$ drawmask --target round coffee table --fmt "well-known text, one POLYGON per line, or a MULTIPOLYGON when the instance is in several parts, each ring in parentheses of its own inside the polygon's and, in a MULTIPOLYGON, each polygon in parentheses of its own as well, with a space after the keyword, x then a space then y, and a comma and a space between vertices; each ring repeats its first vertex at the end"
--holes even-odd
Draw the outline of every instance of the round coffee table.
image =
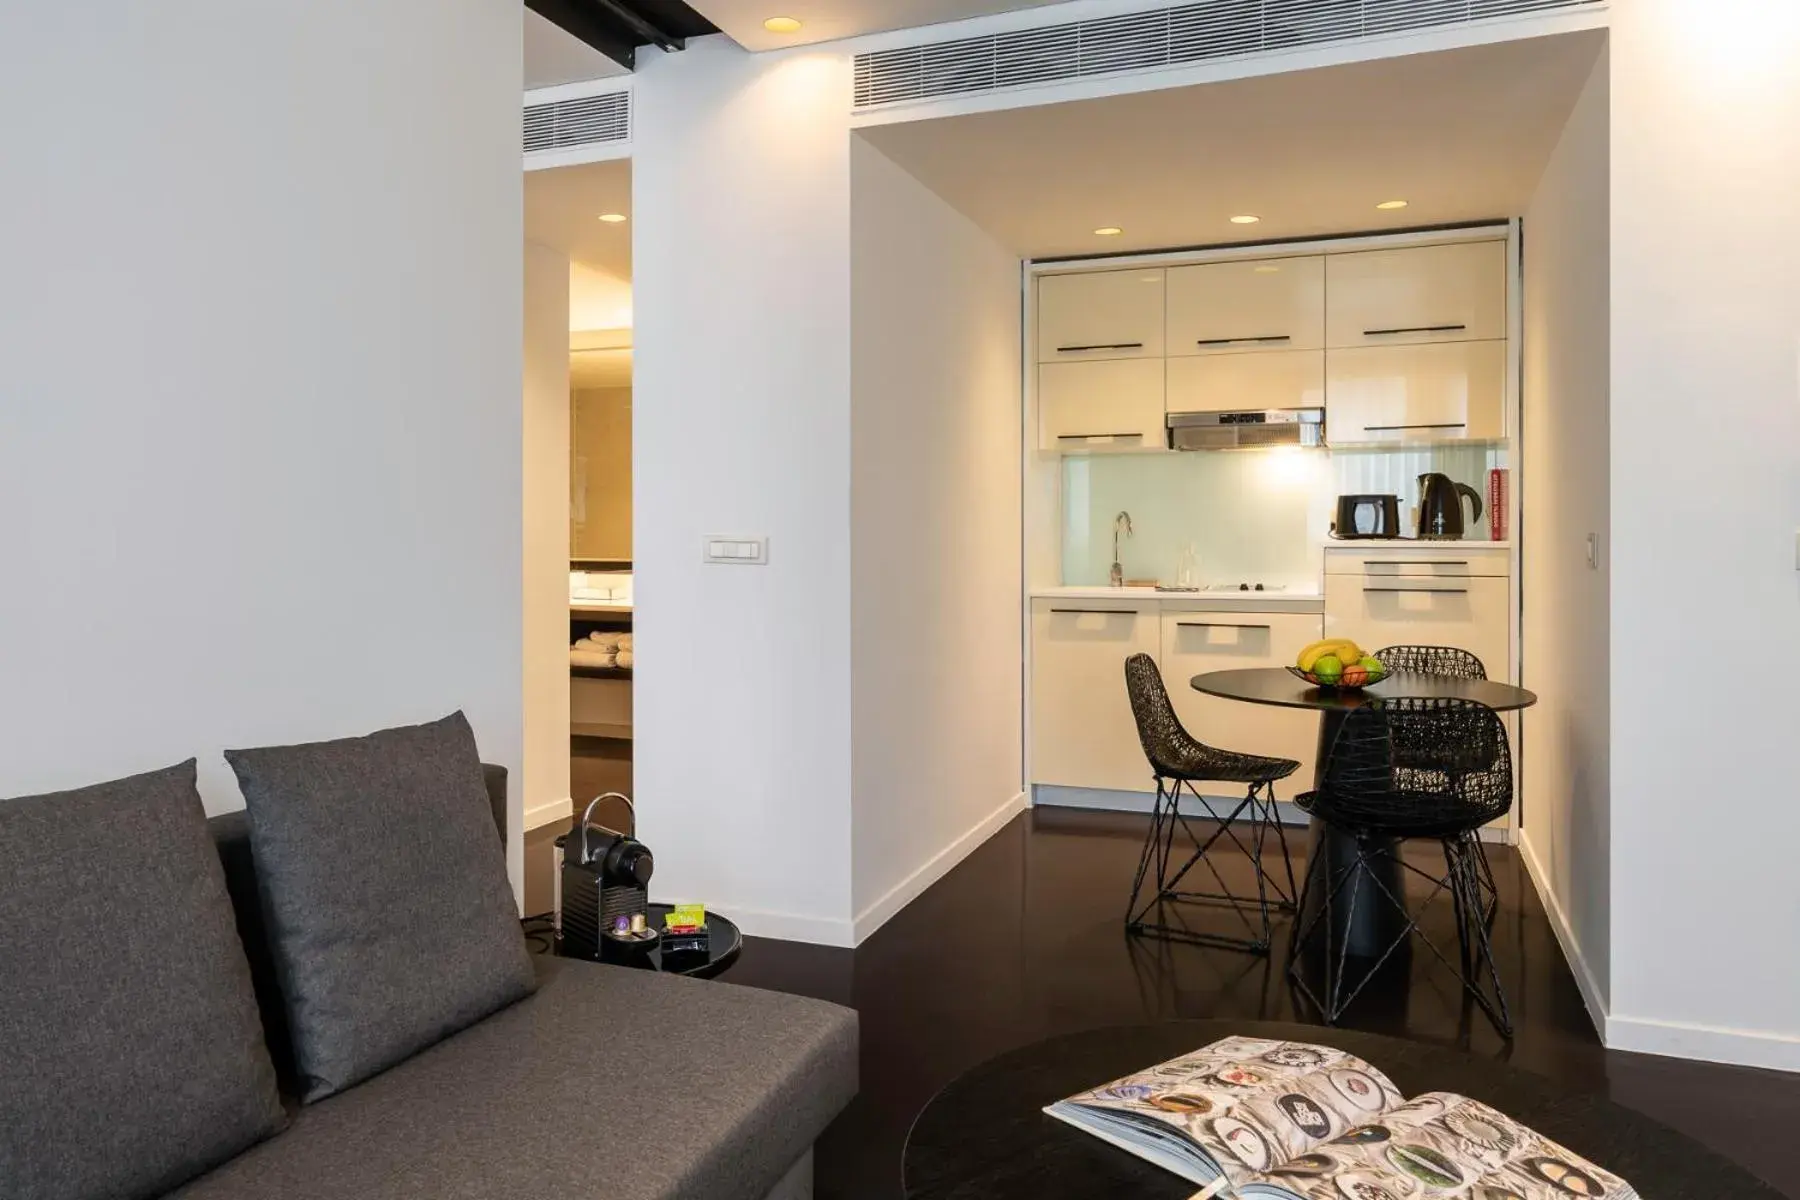
POLYGON ((1565 1091, 1546 1079, 1506 1065, 1435 1046, 1344 1030, 1269 1022, 1206 1020, 1098 1030, 1051 1039, 989 1060, 940 1091, 914 1120, 902 1161, 906 1200, 1090 1200, 1097 1197, 1130 1197, 1134 1200, 1187 1200, 1197 1189, 1193 1184, 1044 1114, 1043 1106, 1231 1035, 1328 1044, 1362 1057, 1389 1075, 1407 1096, 1442 1089, 1479 1099, 1628 1180, 1645 1200, 1781 1200, 1781 1193, 1691 1139, 1636 1112, 1593 1095, 1565 1091))
MULTIPOLYGON (((707 910, 706 917, 710 938, 707 950, 670 955, 664 952, 660 943, 652 950, 617 959, 606 957, 600 960, 613 965, 630 966, 699 978, 713 978, 723 973, 736 962, 742 952, 743 936, 736 923, 715 911, 707 910)), ((674 910, 672 905, 650 903, 647 907, 647 919, 652 928, 663 929, 665 916, 674 910)), ((555 942, 554 953, 563 954, 559 937, 555 942)))
MULTIPOLYGON (((1401 671, 1361 690, 1321 689, 1279 667, 1217 671, 1193 676, 1189 685, 1198 692, 1245 703, 1317 710, 1320 715, 1313 787, 1322 787, 1327 762, 1348 713, 1376 699, 1409 698, 1450 698, 1474 701, 1496 711, 1514 711, 1535 705, 1537 696, 1524 688, 1488 680, 1471 680, 1401 671)), ((1329 942, 1360 958, 1378 958, 1405 927, 1405 918, 1385 897, 1404 895, 1404 882, 1394 839, 1388 839, 1390 854, 1375 857, 1348 878, 1341 901, 1330 908, 1335 927, 1329 942)), ((1359 860, 1354 838, 1314 818, 1310 825, 1308 861, 1325 854, 1330 879, 1345 874, 1359 860)), ((1324 904, 1323 889, 1313 889, 1302 920, 1312 920, 1324 904)))

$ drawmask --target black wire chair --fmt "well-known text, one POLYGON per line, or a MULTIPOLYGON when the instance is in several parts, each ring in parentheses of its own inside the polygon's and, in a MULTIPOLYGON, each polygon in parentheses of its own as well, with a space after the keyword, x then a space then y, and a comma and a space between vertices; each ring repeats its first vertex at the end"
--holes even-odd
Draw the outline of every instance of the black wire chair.
POLYGON ((1127 933, 1267 954, 1271 945, 1273 913, 1294 910, 1297 890, 1286 838, 1278 817, 1273 784, 1299 769, 1296 761, 1219 750, 1195 740, 1179 722, 1154 659, 1141 652, 1125 660, 1125 679, 1141 743, 1157 783, 1153 818, 1136 871, 1126 916, 1127 933), (1201 931, 1165 922, 1164 904, 1207 904, 1231 908, 1246 925, 1246 938, 1201 931), (1224 836, 1249 858, 1255 870, 1257 893, 1254 897, 1232 893, 1207 852, 1224 836), (1220 782, 1246 785, 1246 794, 1224 815, 1193 786, 1198 782, 1220 782), (1216 825, 1203 840, 1180 805, 1184 789, 1216 825), (1218 891, 1183 891, 1179 885, 1197 864, 1204 864, 1218 886, 1218 891), (1286 877, 1285 890, 1264 869, 1263 855, 1272 838, 1278 842, 1286 877), (1192 848, 1186 860, 1175 868, 1175 836, 1178 828, 1192 848), (1243 841, 1234 827, 1241 817, 1248 828, 1243 841), (1148 879, 1155 889, 1140 903, 1148 879))
POLYGON ((1431 645, 1398 645, 1377 651, 1373 656, 1385 666, 1390 673, 1408 672, 1484 681, 1488 676, 1481 659, 1469 651, 1454 647, 1431 645))
MULTIPOLYGON (((1389 673, 1414 673, 1470 680, 1485 680, 1489 677, 1482 660, 1470 651, 1451 646, 1412 644, 1392 646, 1375 652, 1374 657, 1385 665, 1389 673)), ((1483 917, 1491 922, 1498 909, 1498 889, 1485 848, 1481 845, 1479 866, 1486 899, 1483 917)))
POLYGON ((1298 990, 1334 1025, 1390 956, 1415 935, 1459 977, 1464 989, 1506 1039, 1512 1037, 1512 1024, 1494 957, 1482 887, 1478 829, 1508 812, 1513 802, 1513 779, 1505 726, 1494 711, 1473 701, 1439 698, 1377 699, 1347 714, 1327 762, 1324 787, 1296 798, 1302 810, 1355 837, 1356 859, 1334 872, 1323 854, 1309 862, 1290 950, 1289 973, 1298 990), (1354 925, 1358 888, 1350 885, 1360 872, 1407 917, 1405 925, 1381 954, 1357 968, 1361 976, 1352 981, 1347 945, 1333 945, 1335 929, 1354 925), (1457 920, 1458 964, 1454 964, 1424 932, 1418 921, 1443 891, 1450 892, 1457 920), (1431 892, 1415 912, 1383 882, 1382 857, 1431 884, 1431 892), (1393 838, 1439 840, 1447 873, 1438 878, 1404 861, 1393 838), (1323 930, 1324 997, 1317 995, 1307 981, 1302 958, 1323 930), (1347 894, 1350 911, 1341 925, 1332 921, 1333 909, 1347 894), (1313 889, 1322 889, 1322 903, 1313 903, 1313 889))

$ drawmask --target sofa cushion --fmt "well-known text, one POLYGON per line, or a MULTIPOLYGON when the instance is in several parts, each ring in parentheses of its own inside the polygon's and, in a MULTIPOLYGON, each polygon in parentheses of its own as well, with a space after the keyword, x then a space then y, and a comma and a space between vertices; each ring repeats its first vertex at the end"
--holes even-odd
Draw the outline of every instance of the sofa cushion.
POLYGON ((225 752, 244 792, 266 930, 284 1000, 301 1098, 308 1102, 339 1092, 531 992, 534 982, 472 733, 461 712, 436 722, 332 742, 225 752))
POLYGON ((820 1001, 616 966, 542 957, 538 993, 347 1093, 302 1110, 291 1130, 178 1193, 184 1200, 493 1200, 498 1197, 562 1200, 749 1200, 766 1195, 849 1100, 856 1088, 856 1017, 851 1011, 820 1001))
POLYGON ((221 869, 209 837, 191 760, 176 767, 73 791, 0 801, 0 1077, 0 1195, 38 1200, 82 1200, 155 1196, 229 1158, 277 1130, 285 1120, 221 869))

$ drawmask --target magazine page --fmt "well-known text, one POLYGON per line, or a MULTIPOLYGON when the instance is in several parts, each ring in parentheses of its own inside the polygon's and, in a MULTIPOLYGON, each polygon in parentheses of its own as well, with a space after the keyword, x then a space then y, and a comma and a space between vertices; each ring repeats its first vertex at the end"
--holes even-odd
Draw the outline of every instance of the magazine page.
POLYGON ((1414 1200, 1419 1197, 1466 1197, 1477 1200, 1637 1200, 1635 1191, 1623 1180, 1482 1103, 1449 1093, 1427 1093, 1306 1154, 1276 1165, 1267 1172, 1267 1183, 1249 1182, 1241 1191, 1248 1198, 1296 1197, 1305 1200, 1414 1200))
POLYGON ((1382 1073, 1360 1059, 1326 1046, 1248 1038, 1227 1038, 1176 1059, 1072 1097, 1049 1110, 1067 1120, 1069 1108, 1113 1116, 1111 1140, 1129 1141, 1120 1131, 1133 1126, 1155 1125, 1183 1135, 1236 1185, 1291 1158, 1300 1156, 1403 1102, 1398 1090, 1382 1073))

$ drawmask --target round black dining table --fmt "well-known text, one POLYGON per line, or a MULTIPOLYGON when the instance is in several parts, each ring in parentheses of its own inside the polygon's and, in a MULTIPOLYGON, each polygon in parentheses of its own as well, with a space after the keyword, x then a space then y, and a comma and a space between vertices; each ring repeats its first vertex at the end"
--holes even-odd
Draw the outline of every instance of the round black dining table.
MULTIPOLYGON (((1526 689, 1494 681, 1461 679, 1447 676, 1399 672, 1361 690, 1319 688, 1281 668, 1221 670, 1193 676, 1189 685, 1200 693, 1247 703, 1318 710, 1320 718, 1313 787, 1323 785, 1327 762, 1347 714, 1377 698, 1450 698, 1476 701, 1495 711, 1515 711, 1535 705, 1538 697, 1526 689)), ((1382 885, 1394 896, 1404 895, 1397 847, 1390 846, 1391 853, 1379 857, 1381 877, 1371 867, 1349 879, 1345 902, 1332 905, 1332 943, 1360 958, 1379 958, 1404 926, 1406 917, 1383 898, 1382 885)), ((1333 879, 1357 861, 1356 839, 1315 818, 1310 823, 1308 861, 1324 853, 1333 879)), ((1307 908, 1324 904, 1319 889, 1314 889, 1307 908)))

